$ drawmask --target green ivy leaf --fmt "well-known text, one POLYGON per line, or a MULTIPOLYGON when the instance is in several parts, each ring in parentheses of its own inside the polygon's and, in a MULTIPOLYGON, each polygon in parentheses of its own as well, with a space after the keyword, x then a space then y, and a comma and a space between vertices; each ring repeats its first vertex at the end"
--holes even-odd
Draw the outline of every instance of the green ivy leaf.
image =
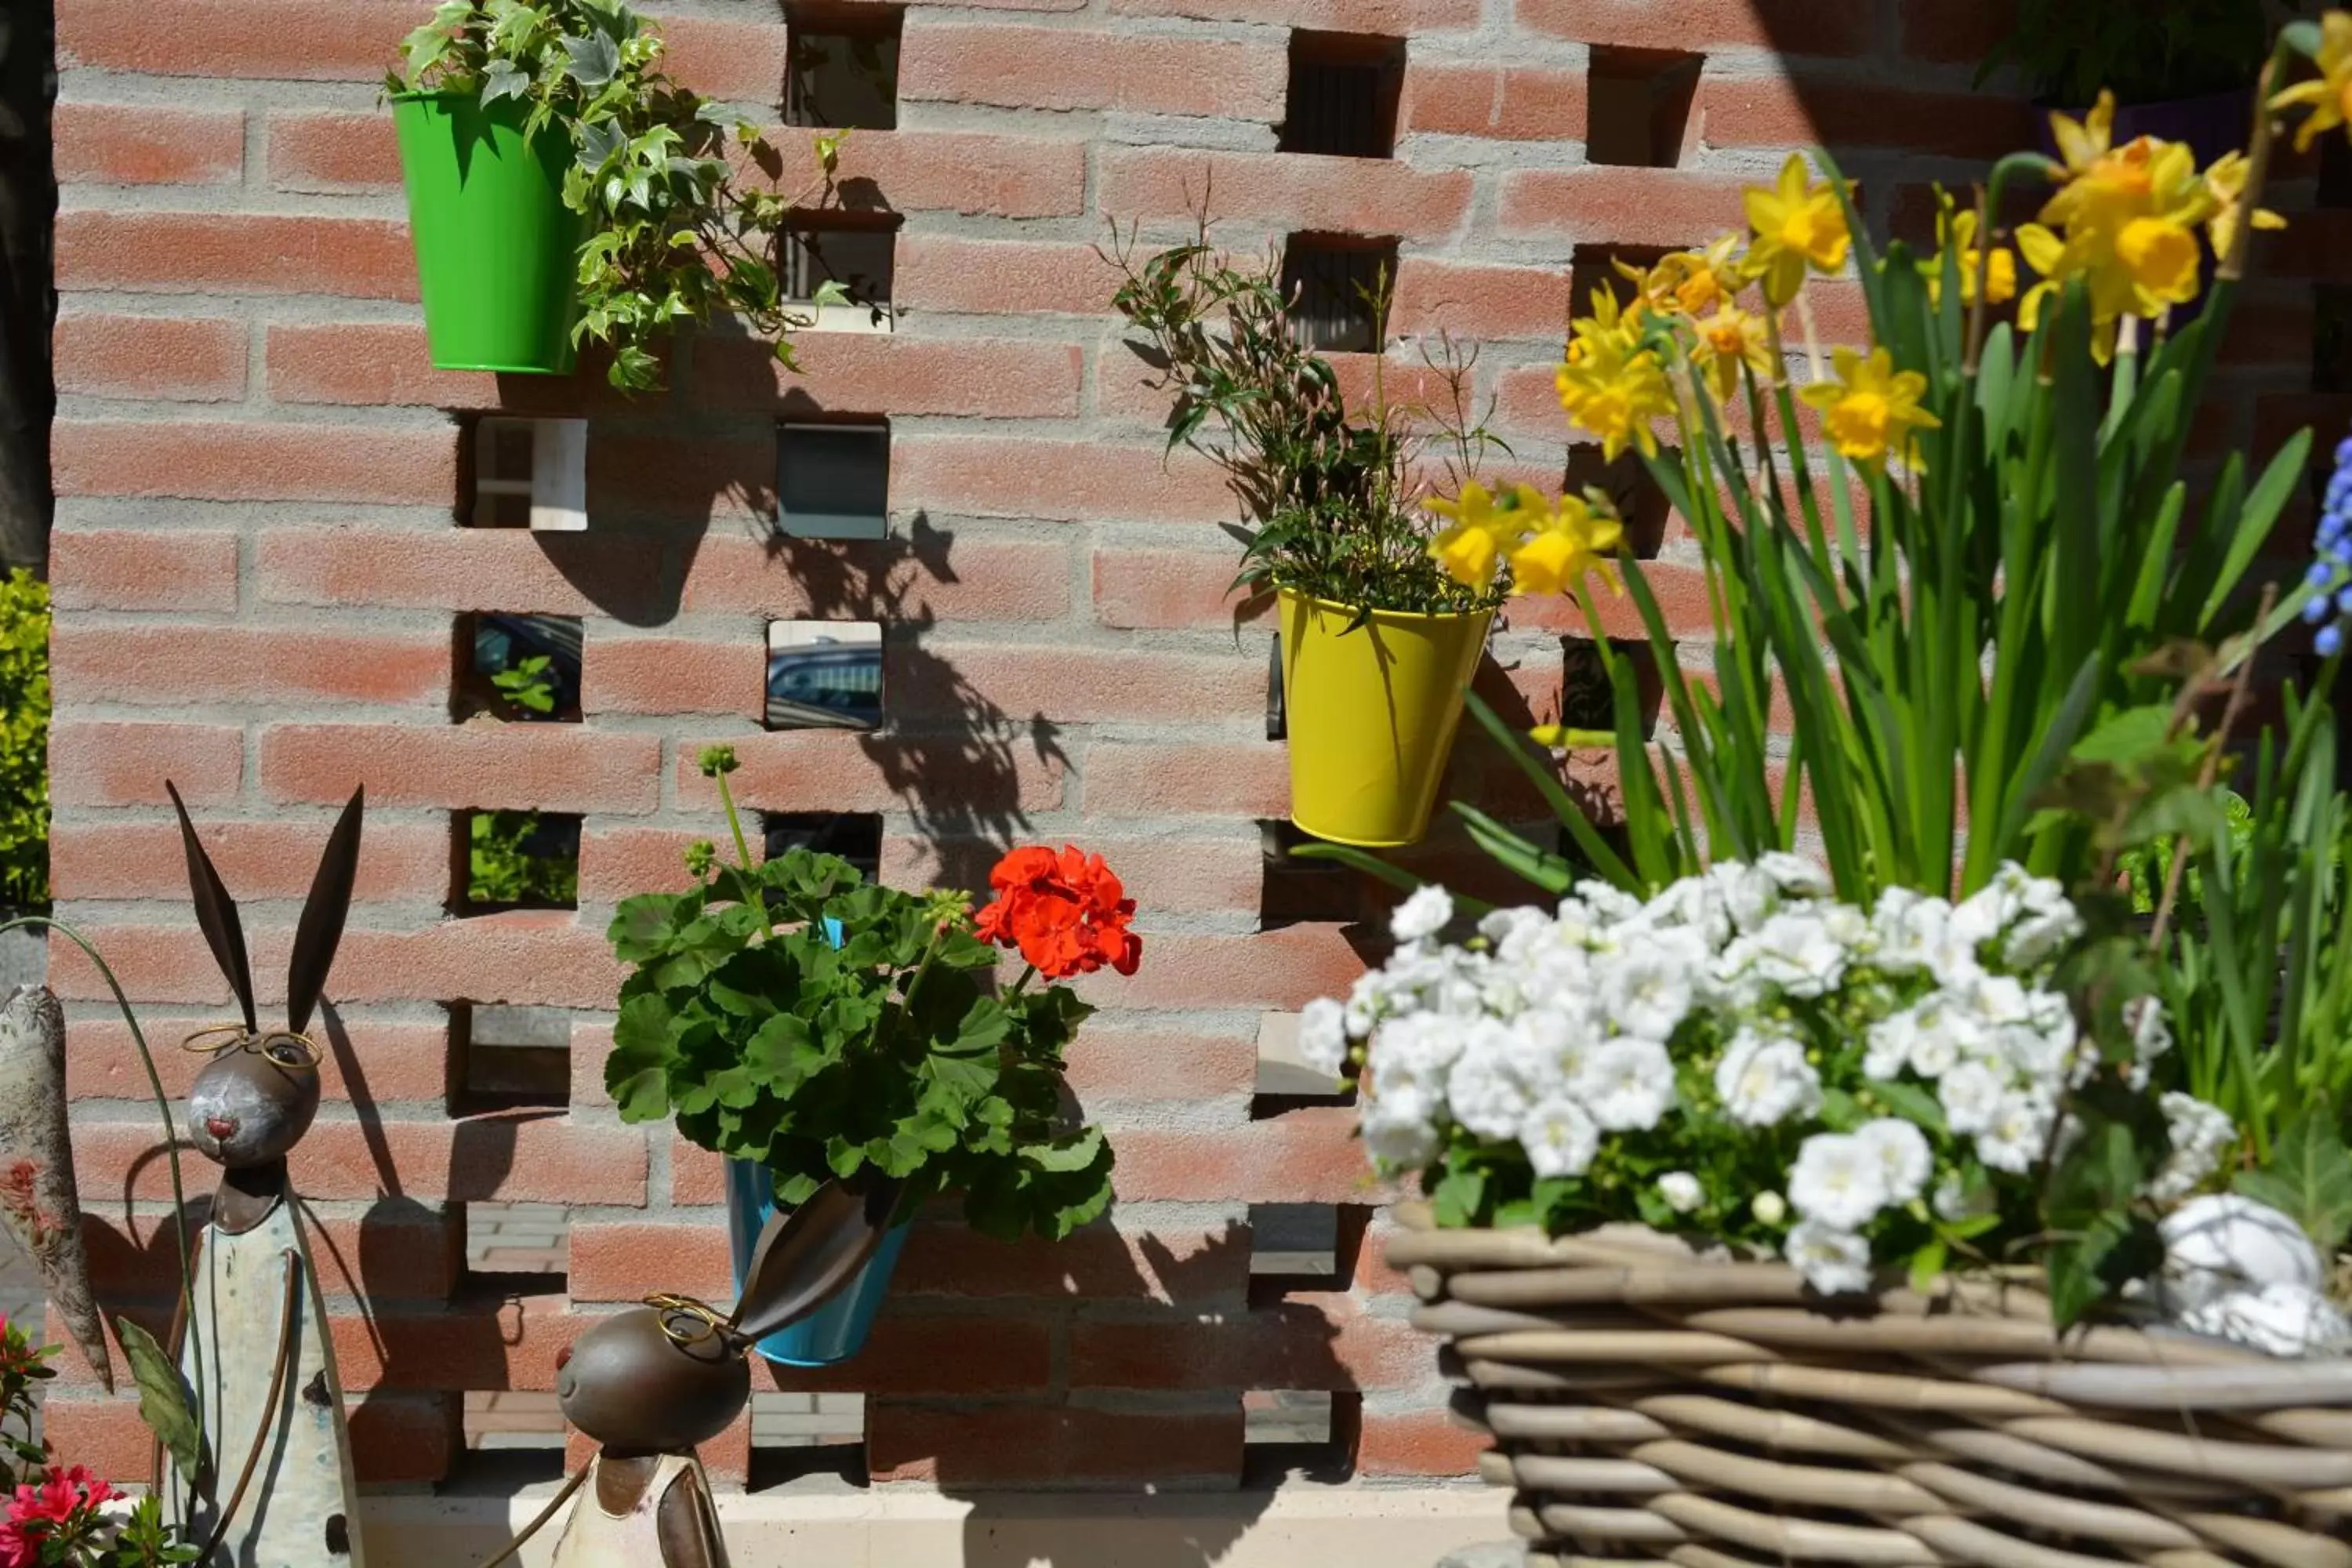
POLYGON ((566 74, 584 88, 593 89, 601 87, 611 81, 620 67, 620 50, 611 37, 601 32, 586 37, 565 37, 562 46, 568 58, 566 74))

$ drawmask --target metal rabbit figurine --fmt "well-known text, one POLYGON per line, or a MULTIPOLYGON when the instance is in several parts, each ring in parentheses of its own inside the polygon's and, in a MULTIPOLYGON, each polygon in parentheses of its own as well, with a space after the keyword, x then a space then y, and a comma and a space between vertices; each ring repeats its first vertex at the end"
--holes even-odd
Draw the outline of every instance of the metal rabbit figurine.
POLYGON ((354 1510, 355 1487, 341 1390, 320 1293, 288 1177, 286 1157, 310 1127, 319 1105, 320 1048, 306 1033, 343 929, 357 866, 364 790, 354 794, 331 832, 298 924, 289 971, 286 1027, 262 1030, 238 910, 203 847, 174 789, 197 921, 238 1003, 242 1020, 197 1031, 185 1046, 212 1054, 187 1096, 192 1142, 224 1171, 194 1262, 191 1312, 177 1352, 202 1421, 205 1448, 192 1486, 173 1469, 167 1478, 170 1506, 195 1541, 214 1541, 201 1561, 250 1568, 360 1567, 364 1562, 354 1510))
POLYGON ((896 1183, 860 1192, 835 1183, 822 1187, 793 1213, 771 1218, 753 1253, 741 1298, 728 1316, 688 1297, 658 1294, 585 1331, 559 1364, 558 1391, 563 1415, 602 1448, 530 1524, 482 1568, 496 1568, 559 1513, 563 1517, 551 1560, 556 1568, 726 1568, 729 1561, 697 1447, 730 1426, 748 1403, 751 1386, 747 1355, 756 1341, 812 1313, 856 1276, 887 1231, 898 1194, 896 1183))

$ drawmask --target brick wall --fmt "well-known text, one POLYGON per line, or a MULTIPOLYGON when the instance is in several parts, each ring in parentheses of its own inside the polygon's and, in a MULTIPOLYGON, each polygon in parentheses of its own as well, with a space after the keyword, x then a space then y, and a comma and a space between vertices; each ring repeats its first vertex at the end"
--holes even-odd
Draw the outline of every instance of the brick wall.
MULTIPOLYGON (((717 826, 696 748, 731 740, 752 808, 881 814, 886 877, 972 882, 1006 841, 1081 841, 1125 873, 1150 937, 1141 973, 1087 986, 1105 1010, 1076 1048, 1076 1087, 1120 1152, 1114 1219, 1059 1247, 986 1244, 944 1217, 919 1231, 872 1349, 848 1367, 782 1387, 864 1393, 870 1472, 942 1484, 1234 1484, 1244 1468, 1245 1397, 1337 1390, 1335 1462, 1365 1477, 1455 1476, 1470 1467, 1401 1280, 1385 1271, 1347 1109, 1254 1100, 1260 1020, 1348 984, 1378 938, 1378 909, 1353 882, 1268 882, 1258 825, 1286 809, 1284 754, 1262 734, 1269 629, 1228 602, 1230 502, 1204 461, 1160 458, 1160 405, 1106 310, 1113 278, 1092 249, 1114 218, 1171 239, 1212 187, 1221 237, 1244 248, 1297 229, 1397 238, 1397 335, 1450 331, 1486 343, 1477 374, 1530 476, 1559 483, 1562 430, 1549 384, 1572 268, 1599 269, 1605 247, 1698 243, 1738 219, 1738 188, 1817 137, 1835 143, 1880 226, 1918 226, 1928 179, 1961 180, 2029 134, 2021 106, 1968 90, 1984 33, 1977 0, 917 0, 905 14, 897 131, 856 132, 845 165, 901 215, 892 334, 810 334, 797 382, 725 333, 679 345, 667 394, 625 402, 600 384, 436 373, 427 368, 390 127, 373 85, 424 0, 314 0, 262 13, 239 0, 60 0, 55 879, 65 916, 89 930, 165 1046, 227 1000, 190 920, 161 781, 176 779, 246 908, 265 992, 277 995, 299 901, 334 807, 362 780, 372 808, 357 904, 333 976, 328 1101, 295 1166, 328 1237, 320 1253, 368 1479, 429 1481, 458 1465, 465 1394, 548 1390, 556 1352, 592 1315, 659 1288, 726 1295, 717 1162, 657 1131, 620 1125, 600 1087, 616 972, 601 934, 615 899, 680 879, 677 850, 717 826), (589 531, 566 536, 457 526, 462 414, 499 409, 589 419, 589 531), (1410 37, 1395 158, 1364 162, 1276 152, 1291 28, 1410 37), (771 542, 776 420, 813 411, 889 418, 891 540, 862 545, 771 542), (799 616, 885 621, 888 726, 873 734, 762 730, 763 622, 799 616), (585 639, 578 724, 454 723, 457 617, 485 611, 580 616, 585 639), (453 815, 478 806, 581 816, 579 909, 452 915, 453 815), (572 1060, 568 1103, 453 1115, 452 1018, 499 1001, 565 1010, 572 1060), (1687 120, 1661 168, 1587 161, 1593 78, 1658 63, 1633 50, 1694 56, 1687 120), (562 1278, 524 1289, 467 1264, 465 1208, 516 1201, 571 1205, 562 1278), (1337 1273, 1310 1289, 1253 1269, 1253 1206, 1340 1205, 1337 1273)), ((123 1037, 88 965, 63 952, 56 982, 74 1001, 78 1146, 105 1290, 152 1315, 165 1297, 169 1191, 123 1037)), ((2311 289, 2291 278, 2257 290, 2210 446, 2309 405, 2311 289)), ((741 103, 777 102, 787 31, 769 0, 661 6, 684 79, 741 103)), ((1584 662, 1557 608, 1525 606, 1498 638, 1487 689, 1549 720, 1584 662)), ((71 1375, 49 1405, 52 1435, 126 1471, 147 1459, 133 1412, 71 1375)), ((1454 784, 1525 816, 1492 756, 1465 741, 1454 784)), ((721 1474, 745 1473, 749 1425, 712 1448, 721 1474)), ((1856 330, 1853 297, 1824 290, 1825 330, 1856 330)), ((2335 263, 2308 245, 2289 256, 2306 276, 2335 263)))

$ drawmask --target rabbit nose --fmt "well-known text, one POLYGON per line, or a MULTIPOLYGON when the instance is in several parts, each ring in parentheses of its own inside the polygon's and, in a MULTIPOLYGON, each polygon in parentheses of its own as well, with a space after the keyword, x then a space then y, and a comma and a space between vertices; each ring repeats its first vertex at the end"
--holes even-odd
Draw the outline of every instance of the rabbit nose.
POLYGON ((205 1128, 216 1141, 225 1142, 235 1135, 240 1125, 236 1118, 221 1116, 209 1116, 205 1121, 205 1128))
POLYGON ((559 1373, 566 1367, 573 1353, 573 1347, 567 1345, 561 1349, 557 1353, 554 1363, 555 1368, 559 1373))

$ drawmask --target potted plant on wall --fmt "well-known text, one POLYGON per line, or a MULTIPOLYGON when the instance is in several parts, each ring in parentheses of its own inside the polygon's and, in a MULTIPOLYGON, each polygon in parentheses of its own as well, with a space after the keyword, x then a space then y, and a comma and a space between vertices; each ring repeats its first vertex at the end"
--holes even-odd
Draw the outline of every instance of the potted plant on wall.
MULTIPOLYGON (((402 156, 432 359, 437 368, 566 374, 583 340, 609 346, 613 384, 639 390, 660 381, 653 347, 677 322, 729 311, 743 317, 791 363, 790 334, 810 318, 787 307, 775 265, 775 240, 792 200, 757 186, 729 160, 730 148, 772 174, 782 164, 751 122, 668 79, 658 30, 617 0, 446 0, 401 44, 402 67, 386 78, 402 156)), ((815 141, 824 177, 831 178, 840 137, 835 132, 815 141)))
POLYGON ((627 966, 606 1080, 625 1121, 674 1117, 681 1135, 730 1159, 728 1194, 739 1278, 761 1225, 776 1205, 796 1205, 828 1180, 898 1183, 898 1222, 860 1279, 818 1314, 761 1343, 762 1353, 793 1364, 826 1364, 855 1353, 865 1339, 917 1208, 936 1195, 961 1194, 969 1223, 989 1236, 1062 1237, 1103 1212, 1109 1200, 1113 1152, 1098 1128, 1069 1123, 1062 1055, 1091 1008, 1061 982, 1101 969, 1134 973, 1141 942, 1128 927, 1134 907, 1102 861, 1074 850, 1014 849, 991 873, 994 900, 977 911, 961 890, 915 894, 867 883, 845 860, 800 848, 753 866, 727 779, 737 764, 731 747, 705 750, 699 765, 719 790, 737 860, 727 866, 706 841, 688 854, 696 885, 683 894, 642 894, 621 902, 608 936, 627 966), (1018 950, 1027 967, 1012 984, 991 994, 999 945, 1018 950))
MULTIPOLYGON (((1477 665, 1502 589, 1500 557, 1461 555, 1443 565, 1429 552, 1436 526, 1423 507, 1434 467, 1455 486, 1467 480, 1492 438, 1469 415, 1466 363, 1447 342, 1429 365, 1451 406, 1401 409, 1386 400, 1384 364, 1376 356, 1371 407, 1350 414, 1332 364, 1307 347, 1282 286, 1279 257, 1249 265, 1215 253, 1202 239, 1138 260, 1129 242, 1109 258, 1123 277, 1113 303, 1146 341, 1140 351, 1176 401, 1168 446, 1196 445, 1224 468, 1246 512, 1240 586, 1278 597, 1294 822, 1309 834, 1341 844, 1385 847, 1415 842, 1424 832, 1462 710, 1461 696, 1477 665)), ((1512 507, 1480 489, 1464 491, 1463 505, 1512 507)))

